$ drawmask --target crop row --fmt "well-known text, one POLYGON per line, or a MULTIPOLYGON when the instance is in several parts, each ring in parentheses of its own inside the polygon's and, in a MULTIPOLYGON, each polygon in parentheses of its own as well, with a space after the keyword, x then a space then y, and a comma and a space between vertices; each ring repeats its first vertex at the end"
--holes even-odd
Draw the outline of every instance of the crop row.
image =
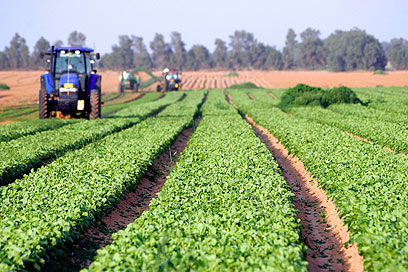
MULTIPOLYGON (((184 94, 184 92, 168 92, 170 93, 166 93, 165 97, 155 101, 145 104, 144 103, 142 107, 144 111, 153 111, 165 106, 178 100, 181 99, 184 94)), ((133 117, 140 118, 141 111, 141 107, 130 107, 120 110, 111 116, 118 117, 128 117, 132 118, 133 117)))
POLYGON ((51 160, 60 156, 67 151, 79 148, 105 136, 112 133, 134 125, 161 108, 178 100, 183 95, 179 92, 178 96, 170 95, 163 98, 157 101, 134 106, 120 111, 116 114, 125 115, 127 111, 132 118, 120 118, 102 119, 79 122, 53 130, 41 132, 36 134, 23 137, 7 142, 0 142, 0 157, 2 158, 0 162, 0 185, 11 183, 17 178, 30 171, 30 169, 37 168, 44 164, 47 160, 51 160))
POLYGON ((172 141, 183 129, 191 123, 203 96, 203 92, 189 94, 186 99, 168 107, 157 116, 146 120, 128 129, 106 137, 81 149, 69 152, 60 158, 17 181, 12 184, 0 188, 0 270, 39 269, 49 253, 53 254, 60 244, 70 240, 77 231, 85 230, 93 220, 117 202, 122 194, 137 184, 137 178, 142 176, 155 159, 172 141))
POLYGON ((23 136, 30 135, 43 131, 55 129, 78 121, 76 120, 61 120, 49 119, 47 120, 33 120, 14 123, 2 125, 0 127, 0 142, 12 140, 23 136))
POLYGON ((188 271, 192 270, 203 271, 263 270, 268 271, 306 271, 307 263, 304 259, 305 248, 300 239, 300 226, 293 203, 293 195, 283 178, 276 162, 264 144, 257 138, 252 129, 226 101, 222 92, 213 90, 202 108, 202 119, 162 189, 150 203, 150 208, 124 230, 113 235, 114 240, 112 244, 98 251, 98 256, 88 270, 93 271, 152 271, 165 270, 188 271))
POLYGON ((335 104, 328 107, 331 111, 343 114, 349 116, 349 115, 354 116, 361 118, 367 118, 374 119, 379 121, 383 121, 396 123, 402 125, 406 125, 408 122, 408 115, 407 117, 408 110, 404 113, 400 113, 392 112, 371 107, 365 107, 360 105, 354 104, 335 104))
MULTIPOLYGON (((321 107, 303 107, 299 108, 295 108, 289 111, 298 117, 306 118, 306 119, 329 125, 354 134, 374 142, 382 146, 388 147, 399 153, 408 153, 408 145, 407 141, 408 135, 408 128, 407 124, 401 124, 394 122, 389 122, 380 120, 373 118, 367 118, 358 116, 358 114, 344 114, 320 108, 321 107)), ((361 108, 358 111, 366 112, 366 108, 361 108)), ((362 115, 368 113, 361 113, 362 115)))
POLYGON ((102 116, 105 117, 111 116, 118 111, 124 109, 124 108, 128 108, 141 104, 149 102, 152 102, 159 99, 159 97, 163 94, 159 93, 155 92, 156 93, 147 93, 143 95, 144 96, 133 101, 125 103, 121 103, 110 105, 106 105, 102 106, 102 116))
POLYGON ((267 103, 253 102, 246 97, 232 91, 232 99, 239 107, 242 112, 252 117, 256 122, 269 130, 275 137, 279 138, 289 151, 301 159, 309 171, 317 178, 319 185, 335 203, 341 218, 348 227, 351 233, 351 242, 356 242, 359 252, 364 258, 364 269, 368 271, 399 271, 408 269, 408 201, 408 193, 406 189, 408 185, 408 158, 396 155, 379 146, 360 141, 343 133, 335 128, 288 115, 267 103))

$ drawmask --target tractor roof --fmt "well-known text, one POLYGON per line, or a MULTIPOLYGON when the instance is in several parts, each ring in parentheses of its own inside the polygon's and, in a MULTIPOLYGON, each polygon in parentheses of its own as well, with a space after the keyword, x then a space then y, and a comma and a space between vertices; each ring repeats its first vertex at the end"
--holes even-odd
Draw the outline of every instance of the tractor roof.
MULTIPOLYGON (((85 52, 92 52, 95 50, 83 47, 57 47, 53 49, 55 50, 53 51, 62 51, 62 50, 66 51, 70 50, 73 51, 77 50, 85 52)), ((52 49, 47 50, 50 52, 51 50, 52 49)))

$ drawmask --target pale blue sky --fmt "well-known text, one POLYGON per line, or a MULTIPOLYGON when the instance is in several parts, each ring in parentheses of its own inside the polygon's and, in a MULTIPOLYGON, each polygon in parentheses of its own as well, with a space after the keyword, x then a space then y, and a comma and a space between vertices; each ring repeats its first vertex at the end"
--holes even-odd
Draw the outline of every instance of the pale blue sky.
POLYGON ((16 32, 25 38, 31 49, 41 35, 52 42, 60 39, 66 42, 69 33, 75 30, 83 32, 87 37, 87 44, 91 46, 95 43, 96 50, 102 53, 110 51, 112 45, 118 42, 118 35, 124 34, 142 36, 147 46, 156 32, 164 34, 168 42, 170 40, 169 35, 172 31, 179 31, 188 48, 195 44, 203 44, 213 51, 215 38, 226 40, 236 30, 246 30, 253 33, 258 40, 281 49, 284 45, 287 30, 292 27, 297 34, 309 27, 321 30, 323 39, 337 29, 346 30, 356 27, 365 30, 382 41, 402 37, 408 39, 408 1, 404 0, 282 0, 248 0, 206 0, 202 1, 188 0, 175 0, 171 1, 157 0, 110 0, 91 1, 83 0, 60 1, 52 0, 0 0, 0 51, 6 47, 16 32))

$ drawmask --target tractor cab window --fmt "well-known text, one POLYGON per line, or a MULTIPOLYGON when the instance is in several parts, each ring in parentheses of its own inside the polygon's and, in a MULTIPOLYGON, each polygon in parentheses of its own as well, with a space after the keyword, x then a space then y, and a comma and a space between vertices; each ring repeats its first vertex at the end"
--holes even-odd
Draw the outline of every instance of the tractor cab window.
POLYGON ((90 62, 91 60, 91 58, 89 54, 87 54, 85 55, 86 61, 86 70, 87 74, 90 74, 92 70, 92 67, 90 62))
POLYGON ((173 79, 176 80, 178 79, 178 74, 176 73, 169 73, 166 75, 166 79, 169 80, 173 79))
POLYGON ((84 53, 77 50, 73 51, 58 51, 57 53, 55 65, 55 73, 58 74, 63 74, 69 72, 75 72, 81 74, 85 73, 84 53))

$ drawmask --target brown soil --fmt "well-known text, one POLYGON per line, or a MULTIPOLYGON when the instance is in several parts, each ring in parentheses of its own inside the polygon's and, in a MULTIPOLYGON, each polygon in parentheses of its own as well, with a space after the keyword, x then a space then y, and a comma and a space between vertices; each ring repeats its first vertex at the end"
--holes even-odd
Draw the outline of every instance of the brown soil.
MULTIPOLYGON (((269 88, 285 88, 292 87, 299 83, 303 83, 315 86, 324 87, 332 87, 342 85, 350 87, 403 86, 408 86, 408 71, 401 71, 389 72, 384 75, 375 75, 371 72, 349 72, 337 73, 322 71, 238 71, 239 77, 225 77, 230 71, 222 71, 218 72, 210 71, 198 71, 196 72, 183 72, 182 77, 183 89, 201 89, 211 87, 226 88, 234 83, 240 83, 251 81, 260 87, 269 88)), ((38 91, 40 87, 40 75, 44 72, 40 71, 0 71, 0 82, 5 83, 10 86, 10 90, 0 91, 0 109, 5 107, 19 105, 36 104, 38 100, 38 91)), ((119 72, 115 71, 101 71, 97 73, 102 74, 102 93, 118 92, 119 76, 119 72)), ((142 81, 146 80, 150 77, 141 72, 142 81)), ((153 84, 148 90, 156 91, 156 84, 153 84)), ((154 74, 159 76, 161 72, 157 70, 154 74)))
POLYGON ((16 121, 11 120, 7 120, 5 121, 0 121, 0 125, 11 123, 15 123, 16 121))
POLYGON ((277 98, 274 94, 270 93, 268 93, 273 99, 277 99, 277 98))
MULTIPOLYGON (((357 139, 368 143, 372 144, 375 143, 365 138, 361 137, 349 132, 345 131, 342 131, 348 135, 353 137, 357 139)), ((394 154, 398 154, 397 153, 396 151, 388 147, 382 147, 386 150, 393 152, 394 154)), ((399 156, 400 155, 407 157, 408 157, 408 155, 403 153, 398 153, 399 156)))
MULTIPOLYGON (((339 217, 337 210, 332 200, 328 198, 325 192, 319 188, 317 182, 305 168, 302 162, 296 157, 289 153, 282 143, 264 128, 256 124, 249 116, 245 116, 246 121, 253 127, 259 138, 263 141, 275 158, 282 170, 285 179, 291 187, 295 197, 294 204, 298 212, 298 216, 303 227, 302 237, 308 248, 306 260, 309 262, 309 271, 363 271, 363 258, 359 255, 356 243, 350 244, 347 248, 343 245, 350 240, 350 234, 347 228, 339 217)), ((227 96, 227 100, 232 103, 230 96, 227 96)))
POLYGON ((255 99, 252 95, 248 93, 248 97, 252 100, 255 101, 255 99))

